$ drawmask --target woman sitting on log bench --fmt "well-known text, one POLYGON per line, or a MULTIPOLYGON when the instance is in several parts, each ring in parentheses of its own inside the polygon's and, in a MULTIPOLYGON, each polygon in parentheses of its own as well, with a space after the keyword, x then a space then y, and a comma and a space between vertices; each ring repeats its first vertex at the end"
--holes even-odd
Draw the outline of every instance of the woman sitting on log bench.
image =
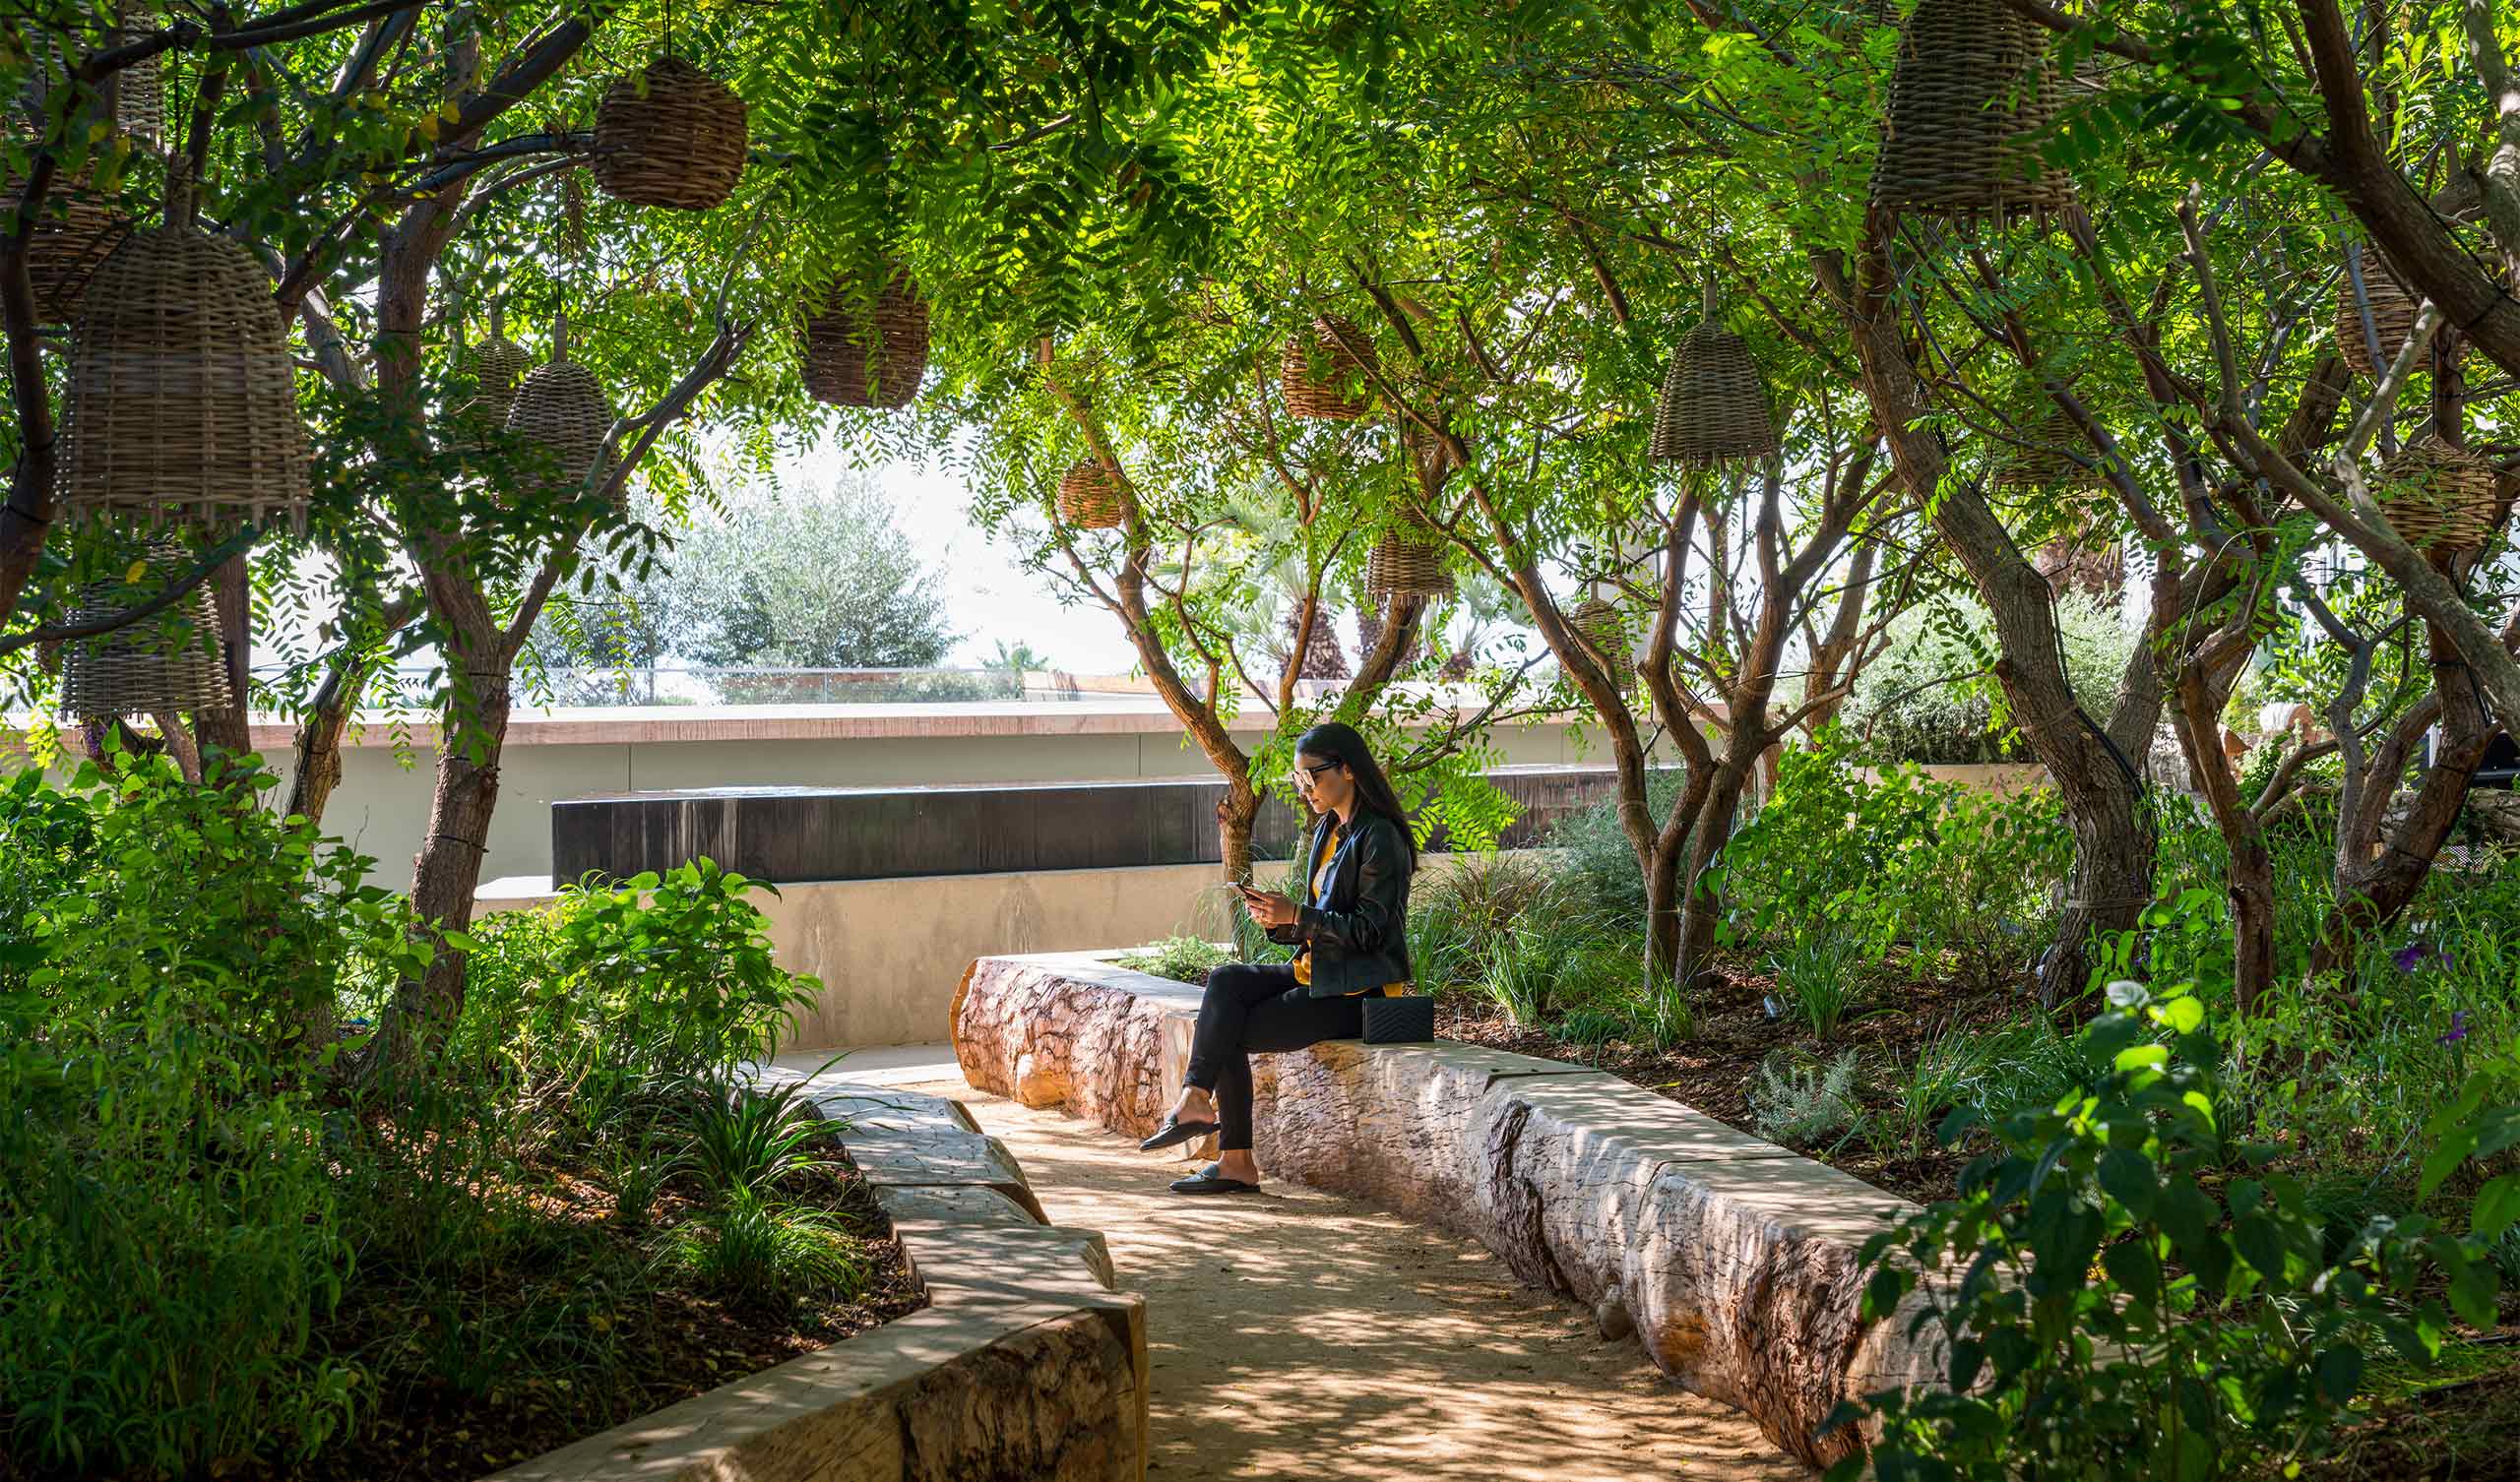
POLYGON ((1246 908, 1274 941, 1297 948, 1291 964, 1228 964, 1211 971, 1199 1015, 1183 1089, 1159 1130, 1140 1144, 1153 1151, 1220 1132, 1220 1160, 1168 1186, 1176 1193, 1195 1195, 1258 1192, 1260 1174, 1252 1155, 1252 1084, 1248 1054, 1291 1051, 1329 1039, 1360 1037, 1364 996, 1405 993, 1411 976, 1406 931, 1410 878, 1417 865, 1417 848, 1399 799, 1359 734, 1347 724, 1329 721, 1298 736, 1293 782, 1317 818, 1301 857, 1309 883, 1306 903, 1235 883, 1246 908))

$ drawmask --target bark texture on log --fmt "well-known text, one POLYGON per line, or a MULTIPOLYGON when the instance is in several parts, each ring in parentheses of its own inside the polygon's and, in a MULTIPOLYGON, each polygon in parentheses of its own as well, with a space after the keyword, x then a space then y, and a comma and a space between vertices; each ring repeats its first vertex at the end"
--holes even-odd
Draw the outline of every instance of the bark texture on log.
MULTIPOLYGON (((1944 1366, 1931 1329, 1911 1339, 1902 1321, 1869 1325, 1859 1319, 1861 1242, 1914 1207, 1863 1183, 1606 1075, 1556 1062, 1451 1043, 1371 1047, 1336 1040, 1289 1054, 1254 1057, 1256 1158, 1272 1175, 1365 1199, 1481 1241, 1526 1281, 1595 1311, 1621 1308, 1658 1365, 1686 1389, 1739 1406, 1785 1451, 1819 1465, 1848 1454, 1855 1438, 1815 1433, 1840 1400, 1890 1386, 1932 1383, 1944 1366)), ((1199 992, 1077 954, 979 959, 966 975, 951 1018, 958 1058, 973 1084, 1141 1137, 1157 1126, 1185 1057, 1199 992)))

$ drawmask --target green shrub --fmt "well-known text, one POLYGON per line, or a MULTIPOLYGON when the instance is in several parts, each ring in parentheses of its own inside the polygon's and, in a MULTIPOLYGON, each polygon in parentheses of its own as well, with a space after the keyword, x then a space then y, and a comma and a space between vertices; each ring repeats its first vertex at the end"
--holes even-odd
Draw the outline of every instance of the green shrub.
MULTIPOLYGON (((1948 597, 1904 612, 1892 622, 1883 653, 1859 673, 1841 719, 1866 758, 1886 762, 1947 764, 2030 760, 2027 744, 2016 729, 1999 722, 2000 690, 1990 673, 1997 648, 1991 615, 1972 598, 1948 597)), ((2075 593, 2059 600, 2057 611, 2068 681, 2089 715, 2104 721, 2113 704, 2136 638, 2116 611, 2075 593)))
POLYGON ((2073 845, 2053 793, 2044 787, 1999 794, 1932 780, 1914 767, 1892 767, 1870 780, 1850 764, 1844 735, 1831 731, 1812 751, 1786 754, 1775 792, 1718 855, 1714 881, 1729 902, 1727 933, 1735 941, 1773 939, 1810 921, 1824 921, 1867 944, 1876 957, 1901 944, 1971 978, 1995 979, 2028 963, 2053 933, 2049 891, 2063 876, 2073 845))
POLYGON ((1789 948, 1770 960, 1786 1003, 1818 1040, 1834 1038, 1849 1006, 1855 1001, 1858 983, 1868 958, 1865 944, 1857 937, 1826 927, 1796 934, 1789 948))
POLYGON ((568 888, 550 908, 497 913, 458 943, 471 953, 466 1005, 453 1038, 452 1054, 538 1088, 559 1087, 580 1126, 597 1127, 621 1103, 658 1084, 767 1057, 793 1017, 815 1001, 820 983, 776 964, 765 916, 746 896, 776 888, 727 872, 705 856, 662 874, 644 873, 615 887, 590 880, 568 888))
POLYGON ((729 1070, 721 1070, 690 1078, 680 1092, 689 1163, 707 1188, 725 1201, 743 1193, 766 1197, 805 1173, 834 1166, 818 1150, 835 1129, 818 1117, 807 1098, 808 1082, 796 1080, 767 1088, 739 1079, 729 1070))
POLYGON ((3 794, 9 837, 50 839, 37 854, 78 884, 42 901, 18 899, 0 1023, 0 1448, 47 1470, 190 1472, 226 1457, 308 1454, 353 1416, 352 1368, 314 1348, 309 1328, 337 1304, 353 1266, 328 1165, 334 1128, 308 1087, 331 1051, 309 1036, 329 999, 333 966, 363 946, 391 953, 398 922, 383 894, 360 885, 366 862, 258 806, 268 775, 215 772, 210 786, 191 786, 165 759, 128 759, 113 778, 85 766, 65 792, 14 777, 3 794))
MULTIPOLYGON (((2102 1072, 2086 1091, 1996 1124, 2000 1145, 1964 1171, 1960 1198, 1935 1204, 1867 1242, 1864 1317, 1936 1331, 1948 1348, 1947 1389, 1885 1391, 1841 1408, 1832 1424, 1851 1424, 1868 1411, 1882 1429, 1872 1452, 1840 1462, 1831 1477, 1927 1478, 2196 1479, 2266 1475, 2320 1451, 2362 1388, 2370 1345, 2377 1340, 2418 1366, 2437 1356, 2451 1320, 2436 1289, 2466 1322, 2493 1327, 2495 1276, 2484 1251, 2520 1213, 2520 1176, 2505 1174, 2479 1190, 2467 1234, 2456 1237, 2417 1216, 2336 1228, 2312 1210, 2302 1182, 2271 1168, 2276 1149, 2238 1142, 2221 1118, 2223 1050, 2206 1028, 2206 1006, 2182 987, 2158 995, 2122 980, 2109 985, 2110 1009, 2082 1031, 2080 1056, 2102 1072), (1922 1286, 1919 1272, 1946 1269, 1953 1274, 1922 1286)), ((2485 1108, 2474 1086, 2431 1122, 2426 1186, 2520 1141, 2520 1111, 2485 1108)), ((1954 1117, 1944 1136, 1965 1135, 1972 1119, 1954 1117)))
POLYGON ((1959 1109, 1988 1119, 2001 1119, 2022 1110, 2050 1105, 2076 1085, 2082 1070, 2072 1044, 2044 1015, 2034 1015, 1991 1030, 1952 1026, 1926 1043, 1903 1070, 1892 1099, 1896 1129, 1913 1151, 1921 1149, 1945 1115, 1959 1109))
POLYGON ((870 1270, 859 1246, 835 1220, 819 1211, 777 1204, 747 1191, 739 1191, 704 1220, 678 1228, 668 1254, 705 1287, 756 1311, 779 1312, 808 1298, 846 1298, 864 1290, 870 1270))
MULTIPOLYGON (((1562 876, 1574 899, 1583 909, 1605 921, 1636 923, 1640 929, 1646 918, 1646 892, 1644 879, 1614 802, 1603 802, 1559 818, 1547 834, 1547 846, 1560 851, 1562 876)), ((1685 785, 1685 774, 1677 768, 1657 768, 1647 772, 1647 807, 1657 827, 1669 818, 1685 785)))
POLYGON ((1592 986, 1586 969, 1598 959, 1595 950, 1600 925, 1580 913, 1552 908, 1524 909, 1494 941, 1480 987, 1520 1026, 1538 1026, 1562 998, 1592 986))
POLYGON ((1805 1147, 1858 1133, 1864 1119, 1856 1096, 1858 1054, 1850 1047, 1824 1063, 1793 1049, 1773 1051, 1763 1060, 1749 1095, 1755 1128, 1763 1138, 1783 1144, 1805 1147))
POLYGON ((1232 952, 1195 936, 1182 935, 1167 938, 1140 952, 1120 955, 1115 960, 1117 964, 1128 969, 1186 983, 1204 983, 1208 972, 1236 959, 1232 952))

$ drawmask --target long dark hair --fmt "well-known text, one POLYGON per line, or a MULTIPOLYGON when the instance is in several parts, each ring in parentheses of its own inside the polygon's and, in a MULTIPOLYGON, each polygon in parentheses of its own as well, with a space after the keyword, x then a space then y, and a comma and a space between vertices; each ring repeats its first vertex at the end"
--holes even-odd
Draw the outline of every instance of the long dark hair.
POLYGON ((1359 811, 1380 815, 1396 824, 1408 850, 1413 873, 1419 855, 1411 823, 1390 781, 1377 764, 1365 740, 1354 728, 1343 722, 1329 721, 1312 726, 1295 739, 1296 755, 1308 755, 1345 766, 1354 780, 1357 791, 1359 811))

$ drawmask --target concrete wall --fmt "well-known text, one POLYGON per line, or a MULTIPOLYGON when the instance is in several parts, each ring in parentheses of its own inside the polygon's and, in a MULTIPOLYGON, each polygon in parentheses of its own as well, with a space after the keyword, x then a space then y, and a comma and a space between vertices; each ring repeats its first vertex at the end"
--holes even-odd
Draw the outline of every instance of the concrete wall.
MULTIPOLYGON (((551 867, 551 802, 597 792, 755 784, 864 785, 1013 781, 1072 781, 1212 775, 1213 770, 1166 714, 1146 715, 1144 728, 1074 734, 839 734, 802 738, 572 740, 555 723, 513 738, 502 755, 500 799, 492 820, 483 878, 547 874, 551 867)), ((376 885, 405 888, 431 802, 435 757, 425 734, 414 747, 397 749, 382 728, 370 728, 365 744, 346 749, 344 780, 326 814, 325 828, 380 861, 371 874, 376 885)), ((1502 727, 1493 738, 1507 764, 1606 761, 1578 750, 1564 724, 1502 727)), ((268 757, 286 758, 285 737, 258 738, 268 757)), ((1266 732, 1237 733, 1246 749, 1261 744, 1266 732)), ((1039 705, 1035 711, 1061 711, 1070 707, 1039 705)))
MULTIPOLYGON (((966 966, 982 956, 1134 947, 1184 933, 1222 941, 1230 937, 1228 906, 1218 865, 1195 865, 944 876, 788 885, 756 898, 770 921, 773 947, 782 966, 822 979, 822 997, 782 1050, 941 1042, 947 1038, 952 996, 966 966)), ((483 910, 536 905, 552 899, 547 880, 529 878, 496 882, 482 894, 483 910)), ((1459 865, 1463 856, 1430 855, 1422 862, 1418 886, 1459 865)), ((1261 866, 1264 884, 1283 873, 1284 866, 1261 866)))

